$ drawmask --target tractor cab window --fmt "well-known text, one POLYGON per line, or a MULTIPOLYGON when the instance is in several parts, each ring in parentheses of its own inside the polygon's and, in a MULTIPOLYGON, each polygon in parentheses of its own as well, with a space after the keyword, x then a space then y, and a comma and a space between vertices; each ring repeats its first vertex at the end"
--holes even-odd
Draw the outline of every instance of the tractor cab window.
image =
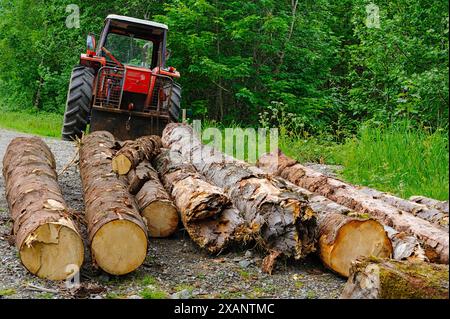
MULTIPOLYGON (((138 38, 131 35, 122 35, 113 33, 109 33, 105 45, 106 49, 120 62, 125 65, 130 65, 140 67, 151 68, 155 67, 154 51, 154 47, 158 47, 151 41, 138 38)), ((108 61, 112 63, 110 57, 106 56, 108 61)))

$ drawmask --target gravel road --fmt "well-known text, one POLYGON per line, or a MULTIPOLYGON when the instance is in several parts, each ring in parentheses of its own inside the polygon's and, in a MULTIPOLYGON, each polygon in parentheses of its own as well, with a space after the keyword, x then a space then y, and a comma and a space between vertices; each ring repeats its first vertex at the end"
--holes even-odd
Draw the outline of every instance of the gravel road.
MULTIPOLYGON (((52 282, 40 279, 32 275, 21 265, 11 234, 12 225, 5 196, 3 176, 0 176, 0 298, 42 298, 46 299, 59 298, 155 298, 159 297, 176 298, 338 298, 345 281, 324 268, 317 257, 312 256, 302 261, 280 261, 272 276, 261 273, 260 266, 264 255, 254 247, 236 247, 218 256, 210 256, 196 247, 183 230, 179 230, 173 237, 166 239, 150 239, 148 256, 144 264, 136 271, 130 274, 118 277, 109 275, 92 267, 88 249, 86 249, 85 262, 81 271, 81 286, 76 289, 69 289, 64 282, 52 282)), ((59 176, 59 183, 67 203, 81 215, 84 209, 80 177, 77 166, 71 166, 59 176)), ((75 157, 76 149, 73 143, 51 138, 43 138, 55 155, 58 173, 75 157)), ((26 136, 26 134, 0 129, 0 159, 3 159, 6 148, 10 141, 17 136, 26 136)), ((84 238, 86 238, 85 228, 81 226, 84 238)))

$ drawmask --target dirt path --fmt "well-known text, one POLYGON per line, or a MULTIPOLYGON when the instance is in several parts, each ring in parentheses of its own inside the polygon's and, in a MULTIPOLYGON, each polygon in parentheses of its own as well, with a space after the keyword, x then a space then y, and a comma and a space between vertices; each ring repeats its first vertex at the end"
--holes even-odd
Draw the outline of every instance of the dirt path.
MULTIPOLYGON (((4 193, 4 180, 0 175, 0 298, 154 298, 159 297, 180 298, 337 298, 343 288, 344 280, 325 269, 314 255, 306 260, 297 262, 293 261, 280 262, 272 277, 262 273, 259 268, 263 255, 253 247, 236 248, 232 251, 225 252, 218 256, 209 256, 197 248, 183 230, 178 231, 173 238, 165 239, 150 239, 149 250, 146 262, 134 273, 120 277, 111 276, 93 268, 88 251, 86 251, 86 259, 81 272, 81 288, 77 290, 68 290, 64 283, 55 283, 39 279, 27 272, 20 263, 15 246, 11 244, 11 222, 4 193)), ((59 176, 59 182, 68 204, 81 214, 84 208, 79 173, 76 166, 72 166, 59 176)), ((58 172, 72 160, 76 152, 75 144, 51 138, 44 138, 57 159, 58 172)), ((15 137, 28 135, 0 129, 0 171, 4 154, 8 143, 15 137)))

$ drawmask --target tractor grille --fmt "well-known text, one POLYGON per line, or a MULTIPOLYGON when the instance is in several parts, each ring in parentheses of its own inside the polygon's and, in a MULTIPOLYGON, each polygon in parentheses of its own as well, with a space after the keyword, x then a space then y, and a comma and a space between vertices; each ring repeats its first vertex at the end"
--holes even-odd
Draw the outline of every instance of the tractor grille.
POLYGON ((151 102, 150 103, 149 108, 154 110, 161 111, 167 111, 169 107, 169 103, 170 103, 173 84, 173 80, 170 78, 165 76, 157 75, 156 83, 153 89, 151 102))
POLYGON ((102 107, 113 108, 119 109, 122 95, 122 91, 124 75, 124 69, 120 69, 113 67, 102 67, 99 71, 97 83, 96 85, 94 105, 102 107))

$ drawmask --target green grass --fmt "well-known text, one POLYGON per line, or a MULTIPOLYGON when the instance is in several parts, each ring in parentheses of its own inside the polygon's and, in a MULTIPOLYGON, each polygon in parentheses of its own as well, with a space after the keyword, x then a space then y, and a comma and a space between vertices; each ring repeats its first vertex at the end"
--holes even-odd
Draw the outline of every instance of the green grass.
POLYGON ((14 289, 3 289, 1 290, 0 291, 0 296, 10 296, 16 294, 16 290, 14 289))
POLYGON ((164 291, 160 289, 151 287, 147 287, 140 292, 140 296, 144 299, 164 299, 168 298, 168 294, 164 291))
POLYGON ((141 285, 147 286, 150 285, 156 285, 157 283, 157 279, 154 277, 149 275, 145 275, 142 279, 141 281, 141 285))
POLYGON ((61 129, 63 121, 63 115, 48 113, 38 113, 16 112, 2 111, 0 118, 0 128, 3 128, 37 135, 53 137, 61 137, 61 129))
POLYGON ((342 163, 344 167, 342 174, 343 178, 349 182, 367 186, 396 194, 404 198, 414 195, 421 195, 442 200, 449 200, 449 159, 448 132, 441 130, 431 133, 424 129, 413 129, 403 122, 383 128, 366 126, 361 128, 357 137, 348 140, 345 144, 334 151, 335 161, 342 163))
MULTIPOLYGON (((425 129, 410 128, 407 123, 395 123, 384 127, 371 127, 363 124, 356 136, 348 139, 343 143, 338 143, 333 136, 323 136, 309 137, 286 135, 279 135, 279 148, 286 154, 302 163, 309 162, 332 164, 341 164, 344 168, 340 176, 348 182, 374 188, 407 198, 413 195, 421 195, 447 201, 449 197, 449 161, 448 132, 444 130, 439 130, 432 133, 425 129)), ((203 128, 217 127, 224 133, 224 127, 214 122, 203 123, 203 128)), ((247 149, 255 147, 245 139, 245 157, 239 156, 239 159, 247 160, 247 149)), ((234 149, 229 155, 236 155, 236 150, 234 149)), ((203 139, 206 143, 211 141, 203 139)))

